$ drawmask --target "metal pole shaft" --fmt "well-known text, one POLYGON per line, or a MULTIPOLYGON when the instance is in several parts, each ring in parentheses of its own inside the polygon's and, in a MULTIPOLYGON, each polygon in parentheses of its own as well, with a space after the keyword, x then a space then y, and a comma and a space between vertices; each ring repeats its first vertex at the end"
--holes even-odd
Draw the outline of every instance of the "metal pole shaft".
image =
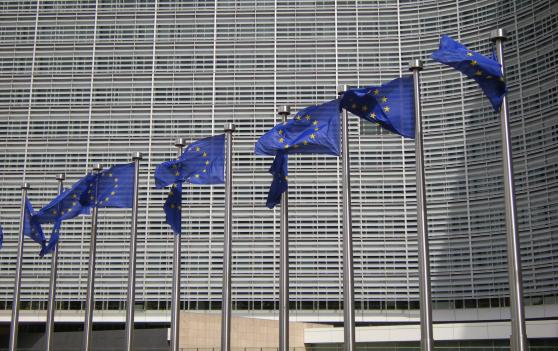
MULTIPOLYGON (((503 164, 506 225, 508 258, 508 270, 510 289, 511 329, 511 334, 510 345, 512 350, 517 351, 524 351, 528 350, 528 343, 526 331, 523 298, 522 274, 521 261, 520 242, 517 221, 515 191, 513 174, 513 163, 509 111, 507 97, 504 95, 500 111, 500 124, 502 159, 503 164)), ((506 33, 503 29, 499 29, 491 33, 491 38, 495 43, 499 63, 501 64, 502 74, 505 79, 505 74, 504 53, 503 42, 506 38, 506 33)))
POLYGON ((234 124, 230 123, 225 128, 226 143, 225 166, 225 204, 224 227, 224 241, 223 264, 222 311, 221 332, 221 351, 230 351, 231 308, 231 304, 232 300, 231 295, 231 266, 232 256, 231 252, 232 240, 232 176, 232 134, 235 129, 234 124))
MULTIPOLYGON (((355 324, 354 301, 354 282, 353 259, 352 234, 351 194, 350 171, 349 134, 348 113, 344 108, 341 116, 342 122, 342 152, 343 210, 343 284, 344 328, 344 347, 345 351, 355 351, 355 324)), ((350 88, 345 85, 338 88, 338 93, 342 94, 350 88)))
POLYGON ((424 153, 423 146, 421 104, 420 93, 420 80, 419 71, 422 70, 423 64, 421 60, 415 60, 410 63, 409 69, 413 72, 414 84, 414 94, 415 114, 416 118, 415 129, 416 184, 417 208, 417 221, 419 281, 420 317, 421 341, 421 350, 426 351, 433 351, 434 345, 432 318, 429 249, 427 219, 424 166, 424 153))
MULTIPOLYGON (((281 203, 280 242, 280 280, 279 309, 279 351, 288 351, 289 347, 289 239, 288 216, 288 191, 286 191, 282 194, 281 203)), ((282 106, 279 113, 282 117, 282 122, 285 123, 290 113, 290 106, 282 106)))
MULTIPOLYGON (((51 260, 49 292, 48 304, 47 311, 46 334, 46 351, 53 351, 54 318, 56 307, 56 288, 57 280, 58 258, 58 251, 59 241, 55 246, 51 256, 51 260)), ((64 189, 63 185, 65 178, 65 174, 59 174, 56 178, 58 182, 58 194, 62 193, 64 189)))
POLYGON ((126 319, 126 350, 131 351, 134 349, 134 317, 135 295, 136 256, 137 244, 136 246, 137 236, 137 227, 139 192, 139 169, 140 161, 142 158, 142 154, 138 152, 133 158, 135 168, 134 179, 134 188, 132 212, 132 221, 130 241, 130 251, 129 255, 130 265, 128 277, 127 302, 126 319))
MULTIPOLYGON (((181 311, 180 303, 181 267, 181 234, 174 234, 173 251, 173 272, 172 285, 171 308, 171 336, 170 351, 179 351, 179 339, 180 317, 180 309, 181 311)), ((177 158, 182 155, 185 142, 181 137, 175 142, 175 146, 178 148, 177 153, 177 158)))
MULTIPOLYGON (((92 213, 91 228, 90 247, 88 271, 88 278, 87 291, 85 315, 84 332, 82 343, 82 351, 88 351, 91 349, 92 339, 92 323, 94 307, 94 291, 96 256, 97 223, 98 213, 97 203, 99 182, 97 177, 96 182, 92 213)), ((99 173, 103 168, 98 164, 93 167, 94 172, 99 173)))
POLYGON ((21 275, 23 259, 24 237, 24 222, 26 202, 27 193, 30 188, 29 183, 24 183, 21 188, 22 192, 20 212, 20 224, 18 242, 18 246, 16 266, 16 273, 14 285, 14 292, 13 297, 10 330, 9 351, 17 351, 18 327, 20 300, 21 275))

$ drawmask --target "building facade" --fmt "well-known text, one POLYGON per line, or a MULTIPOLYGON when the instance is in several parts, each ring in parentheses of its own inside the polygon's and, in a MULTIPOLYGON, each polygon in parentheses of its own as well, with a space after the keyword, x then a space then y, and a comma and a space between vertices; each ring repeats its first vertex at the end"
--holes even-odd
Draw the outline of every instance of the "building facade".
MULTIPOLYGON (((154 189, 153 168, 176 155, 173 140, 180 136, 190 141, 221 132, 228 121, 237 124, 234 143, 233 308, 238 315, 277 317, 279 268, 279 211, 265 208, 271 158, 253 156, 253 146, 257 138, 281 119, 274 112, 285 103, 294 110, 335 98, 337 85, 376 85, 408 73, 408 62, 418 57, 426 61, 422 79, 428 218, 434 308, 448 311, 506 309, 509 303, 499 118, 475 83, 455 71, 429 59, 443 33, 482 53, 490 55, 489 31, 504 26, 510 35, 506 50, 525 302, 529 306, 558 304, 558 62, 558 5, 552 0, 511 1, 497 0, 436 1, 372 0, 220 0, 174 1, 166 0, 28 1, 2 0, 0 6, 0 217, 5 232, 4 247, 0 252, 0 314, 9 318, 15 269, 21 180, 31 183, 30 199, 38 209, 57 194, 56 173, 66 173, 68 187, 98 162, 106 166, 130 161, 134 151, 142 152, 138 247, 137 307, 169 320, 173 234, 165 222, 162 207, 167 191, 154 189)), ((418 286, 414 144, 355 117, 350 122, 352 201, 357 322, 365 324, 389 319, 394 314, 414 315, 418 308, 418 286)), ((291 316, 303 321, 342 321, 342 221, 340 160, 334 157, 303 155, 289 158, 291 316)), ((215 312, 221 308, 224 190, 222 186, 187 186, 183 206, 182 309, 215 312)), ((99 219, 96 283, 96 310, 121 312, 125 307, 131 210, 101 209, 99 219)), ((59 311, 76 312, 84 309, 91 217, 81 217, 64 223, 61 235, 57 298, 59 311)), ((39 257, 36 245, 26 240, 22 284, 22 310, 46 310, 50 260, 39 257)))

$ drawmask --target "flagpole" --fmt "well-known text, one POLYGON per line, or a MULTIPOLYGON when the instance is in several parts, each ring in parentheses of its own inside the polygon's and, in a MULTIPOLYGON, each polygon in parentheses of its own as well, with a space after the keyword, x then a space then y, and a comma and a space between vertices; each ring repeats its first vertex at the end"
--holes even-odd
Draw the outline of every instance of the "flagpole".
MULTIPOLYGON (((82 351, 90 351, 92 340, 91 336, 92 332, 92 320, 94 308, 94 283, 95 275, 96 253, 97 225, 98 211, 97 202, 99 181, 97 177, 96 181, 95 192, 93 204, 91 226, 90 249, 89 257, 88 276, 87 292, 84 327, 84 336, 82 342, 82 351)), ((97 173, 101 172, 102 168, 100 164, 95 164, 92 172, 97 173)))
POLYGON ((232 195, 233 190, 232 175, 232 135, 235 130, 235 125, 229 122, 224 129, 226 138, 225 142, 226 146, 225 163, 225 205, 224 230, 223 274, 222 309, 221 332, 221 351, 230 351, 231 308, 231 265, 232 257, 231 253, 232 239, 232 195))
MULTIPOLYGON (((46 333, 46 351, 51 351, 53 348, 54 320, 54 318, 56 307, 56 288, 57 280, 58 258, 58 250, 59 242, 54 246, 51 258, 50 276, 49 293, 47 312, 46 333)), ((58 194, 60 195, 64 189, 63 185, 65 178, 65 174, 61 173, 62 174, 57 175, 56 179, 58 182, 58 194)))
POLYGON ((130 242, 130 251, 129 255, 130 265, 128 277, 127 301, 126 322, 126 351, 132 351, 134 347, 134 318, 136 269, 137 233, 138 206, 139 198, 139 171, 140 161, 143 157, 141 153, 137 152, 132 158, 135 167, 134 178, 134 191, 133 196, 132 219, 130 242))
POLYGON ((426 193, 424 169, 424 156, 422 126, 422 115, 420 93, 420 77, 419 73, 423 67, 423 62, 417 59, 410 62, 409 69, 413 73, 415 114, 416 118, 415 129, 415 147, 416 169, 417 222, 419 282, 420 318, 421 340, 421 351, 432 351, 434 347, 433 329, 432 322, 431 287, 429 250, 426 201, 426 193))
MULTIPOLYGON (((280 282, 279 305, 279 351, 288 351, 289 347, 289 242, 288 209, 288 190, 282 194, 281 201, 280 245, 280 282)), ((280 107, 278 114, 282 116, 282 122, 285 124, 290 113, 290 106, 285 105, 280 107)))
MULTIPOLYGON (((528 341, 526 331, 523 298, 522 274, 520 244, 517 221, 515 191, 513 175, 513 163, 509 112, 508 101, 506 95, 504 95, 500 111, 500 123, 501 145, 503 166, 506 224, 508 259, 508 268, 510 296, 511 322, 511 334, 510 345, 512 350, 517 351, 524 351, 528 350, 528 341)), ((490 39, 495 42, 498 61, 501 65, 502 75, 506 79, 503 42, 507 39, 507 32, 503 29, 498 29, 491 32, 490 39)))
MULTIPOLYGON (((342 165, 343 197, 343 295, 344 317, 344 351, 355 351, 355 327, 354 304, 354 282, 353 259, 352 234, 351 195, 350 172, 349 133, 348 112, 343 108, 341 117, 342 121, 342 165)), ((338 94, 341 95, 350 88, 348 85, 342 85, 338 87, 338 94)))
MULTIPOLYGON (((180 295, 181 273, 181 234, 174 234, 173 259, 173 272, 172 285, 171 308, 171 340, 170 351, 179 351, 179 336, 180 314, 180 295)), ((177 147, 177 159, 182 155, 184 147, 186 144, 183 138, 179 138, 175 143, 175 147, 177 147)))
POLYGON ((21 274, 23 259, 24 235, 24 224, 26 201, 27 193, 30 188, 29 183, 24 183, 21 187, 22 192, 20 214, 20 224, 18 242, 18 246, 16 266, 16 273, 14 287, 14 292, 12 306, 12 310, 10 332, 9 351, 17 351, 18 325, 20 302, 21 274))

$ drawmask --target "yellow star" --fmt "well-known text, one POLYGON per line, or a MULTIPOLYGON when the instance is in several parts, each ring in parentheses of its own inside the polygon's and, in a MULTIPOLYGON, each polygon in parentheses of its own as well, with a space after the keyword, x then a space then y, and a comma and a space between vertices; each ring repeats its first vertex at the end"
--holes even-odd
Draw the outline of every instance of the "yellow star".
POLYGON ((118 184, 116 184, 115 183, 114 188, 118 188, 118 184))
POLYGON ((382 96, 382 102, 385 103, 389 100, 388 99, 385 95, 383 98, 382 96))
POLYGON ((301 116, 297 116, 296 119, 297 120, 301 120, 301 116))
POLYGON ((311 139, 315 139, 315 137, 316 137, 314 133, 313 132, 310 136, 311 139))
POLYGON ((172 165, 173 170, 174 169, 178 168, 177 167, 176 163, 175 165, 172 165))
POLYGON ((318 121, 316 119, 313 123, 313 125, 318 125, 318 121))
POLYGON ((284 142, 284 138, 279 138, 279 142, 282 143, 284 142))
POLYGON ((311 118, 311 116, 309 115, 307 115, 305 116, 306 120, 310 120, 311 118))
POLYGON ((199 153, 200 149, 199 147, 198 147, 196 147, 196 151, 198 151, 199 153))
POLYGON ((73 194, 72 197, 74 199, 78 198, 77 197, 77 194, 73 194))
POLYGON ((362 111, 365 112, 369 109, 368 108, 365 104, 363 107, 362 105, 362 111))
POLYGON ((109 197, 105 197, 105 201, 108 202, 109 201, 109 197))
POLYGON ((486 75, 486 79, 490 79, 488 80, 492 79, 492 76, 488 75, 487 77, 486 75))
POLYGON ((181 174, 177 171, 175 174, 175 176, 179 176, 181 174))
POLYGON ((472 65, 470 66, 475 66, 479 63, 475 60, 472 60, 470 64, 472 65))
POLYGON ((204 168, 203 173, 206 173, 208 171, 205 169, 204 168))
POLYGON ((279 130, 278 132, 281 136, 283 134, 283 130, 279 130))
POLYGON ((198 178, 201 176, 198 174, 196 174, 195 177, 198 178))
POLYGON ((205 152, 203 152, 202 156, 205 157, 207 157, 207 153, 205 152))
POLYGON ((92 196, 90 196, 90 200, 94 200, 94 197, 92 196))
POLYGON ((467 56, 472 57, 473 55, 473 53, 469 52, 468 51, 467 56))
POLYGON ((115 191, 112 191, 111 194, 113 197, 115 195, 115 191))
POLYGON ((61 211, 61 215, 64 215, 64 211, 61 211))
POLYGON ((171 206, 169 207, 174 209, 175 208, 175 204, 173 203, 172 203, 169 205, 171 206))
POLYGON ((286 149, 289 148, 289 144, 286 144, 284 148, 286 149))
POLYGON ((482 76, 482 71, 478 70, 475 72, 476 77, 477 76, 482 76))
POLYGON ((56 210, 52 210, 51 212, 54 216, 55 214, 56 216, 57 212, 56 210))
POLYGON ((114 182, 118 182, 118 178, 114 178, 114 182))
POLYGON ((382 109, 386 112, 389 112, 390 111, 390 107, 389 106, 386 106, 382 109))
POLYGON ((357 104, 353 103, 351 106, 352 109, 356 109, 357 108, 357 104))
POLYGON ((72 202, 72 206, 76 206, 77 203, 76 202, 72 202))
POLYGON ((309 142, 305 140, 303 143, 305 145, 309 144, 307 143, 309 142))
POLYGON ((376 117, 376 114, 375 113, 371 113, 370 117, 373 119, 377 118, 376 117))
POLYGON ((379 91, 380 90, 376 89, 373 91, 374 95, 379 95, 379 91))
POLYGON ((314 128, 314 131, 319 131, 319 128, 314 128))
POLYGON ((111 173, 109 173, 108 176, 111 177, 114 175, 111 173))
POLYGON ((206 160, 205 163, 205 165, 209 165, 209 160, 206 160))

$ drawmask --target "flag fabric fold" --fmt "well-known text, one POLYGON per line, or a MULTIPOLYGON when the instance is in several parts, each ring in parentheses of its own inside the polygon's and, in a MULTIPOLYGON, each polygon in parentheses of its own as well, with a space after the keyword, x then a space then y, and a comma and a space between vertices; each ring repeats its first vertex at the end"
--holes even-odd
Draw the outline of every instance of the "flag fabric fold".
POLYGON ((189 145, 178 159, 164 162, 157 166, 155 172, 155 182, 157 188, 162 188, 172 184, 186 182, 194 184, 220 184, 224 183, 224 158, 225 138, 224 134, 221 134, 196 141, 189 145))
POLYGON ((467 77, 475 80, 481 88, 490 101, 492 106, 497 113, 499 111, 504 97, 507 92, 505 80, 502 74, 501 66, 494 56, 490 58, 471 50, 469 50, 463 45, 444 34, 440 40, 439 49, 431 54, 434 60, 452 67, 466 75, 467 77))
POLYGON ((37 243, 41 246, 41 253, 46 246, 46 240, 40 223, 35 216, 36 214, 31 203, 26 196, 25 203, 23 223, 23 235, 27 236, 37 243))
POLYGON ((164 205, 164 210, 167 222, 175 234, 180 235, 181 233, 182 195, 182 183, 179 182, 172 185, 164 205))
POLYGON ((282 194, 288 190, 288 156, 283 152, 277 152, 274 160, 269 170, 269 172, 273 175, 273 179, 269 190, 267 199, 266 206, 271 209, 281 202, 282 194))
POLYGON ((280 151, 286 154, 327 154, 336 156, 340 156, 340 131, 339 100, 337 99, 319 105, 311 106, 297 112, 294 117, 285 123, 280 123, 260 137, 256 143, 255 150, 255 155, 275 155, 280 151))
POLYGON ((357 88, 351 89, 345 92, 341 100, 341 107, 354 114, 371 122, 379 124, 383 128, 404 137, 413 139, 415 136, 415 114, 414 97, 413 76, 409 75, 398 78, 379 86, 373 86, 362 88, 357 88))

